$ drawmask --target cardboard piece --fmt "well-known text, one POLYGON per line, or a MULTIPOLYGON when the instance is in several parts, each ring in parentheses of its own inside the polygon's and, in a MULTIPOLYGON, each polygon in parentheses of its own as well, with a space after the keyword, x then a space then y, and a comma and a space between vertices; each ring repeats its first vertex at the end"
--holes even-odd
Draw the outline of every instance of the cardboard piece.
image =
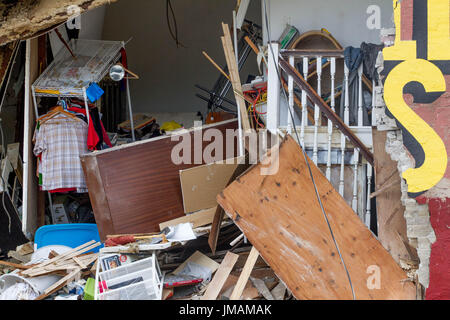
POLYGON ((178 218, 159 224, 160 229, 161 231, 165 228, 169 226, 174 226, 183 223, 191 223, 194 229, 198 227, 204 226, 212 223, 213 219, 217 206, 203 210, 178 218))
POLYGON ((238 165, 239 158, 234 158, 227 161, 222 161, 196 167, 180 171, 180 180, 182 191, 184 211, 185 213, 189 213, 217 206, 216 196, 225 188, 231 176, 232 176, 238 165))

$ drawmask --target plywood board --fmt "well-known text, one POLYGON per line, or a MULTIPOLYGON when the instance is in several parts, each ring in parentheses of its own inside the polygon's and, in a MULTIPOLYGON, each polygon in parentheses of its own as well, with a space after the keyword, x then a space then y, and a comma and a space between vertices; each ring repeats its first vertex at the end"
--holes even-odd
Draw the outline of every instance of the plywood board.
POLYGON ((183 223, 191 223, 194 229, 198 227, 204 226, 212 223, 217 206, 217 204, 215 207, 203 210, 175 219, 159 224, 160 231, 169 226, 174 226, 183 223))
POLYGON ((376 196, 377 219, 378 225, 378 238, 381 243, 388 251, 398 264, 401 259, 406 260, 418 260, 416 249, 410 246, 408 242, 404 213, 405 209, 401 201, 402 192, 400 174, 397 168, 397 162, 393 161, 387 153, 385 149, 387 132, 383 131, 373 130, 373 134, 375 174, 375 190, 379 190, 384 187, 389 186, 376 196))
MULTIPOLYGON (((188 131, 175 137, 164 136, 119 146, 89 154, 80 157, 84 172, 95 217, 99 229, 100 237, 103 241, 108 234, 127 234, 159 232, 159 224, 177 218, 184 216, 179 171, 185 169, 204 164, 203 151, 211 142, 202 140, 203 134, 210 129, 222 132, 225 138, 226 130, 236 130, 238 121, 234 119, 188 131), (173 156, 185 144, 186 154, 191 153, 190 157, 186 157, 185 162, 176 163, 173 156)), ((237 143, 235 138, 233 150, 226 150, 226 143, 223 147, 223 157, 231 158, 236 156, 237 150, 237 143)))
MULTIPOLYGON (((317 199, 309 172, 300 146, 289 136, 281 143, 278 156, 279 168, 275 175, 261 175, 261 164, 254 166, 225 189, 218 197, 218 202, 244 233, 255 248, 297 299, 352 299, 352 294, 348 279, 317 199)), ((350 275, 356 299, 415 299, 415 288, 412 283, 403 281, 408 277, 358 217, 315 165, 308 159, 324 209, 350 275)))
POLYGON ((238 165, 239 158, 235 158, 228 161, 217 162, 180 171, 180 180, 182 191, 184 211, 186 213, 193 212, 217 206, 216 196, 226 187, 229 180, 238 165))

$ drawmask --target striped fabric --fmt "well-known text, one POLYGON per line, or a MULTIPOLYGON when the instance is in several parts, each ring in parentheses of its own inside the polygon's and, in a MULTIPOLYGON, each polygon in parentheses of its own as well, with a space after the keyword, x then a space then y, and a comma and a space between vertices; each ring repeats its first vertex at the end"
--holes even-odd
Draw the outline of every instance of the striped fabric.
POLYGON ((66 116, 59 114, 40 125, 39 129, 35 131, 35 145, 33 151, 36 156, 41 155, 41 159, 39 172, 42 173, 42 190, 51 190, 67 188, 77 188, 77 192, 87 192, 87 188, 85 179, 79 156, 88 152, 87 141, 88 125, 83 121, 78 121, 66 116))

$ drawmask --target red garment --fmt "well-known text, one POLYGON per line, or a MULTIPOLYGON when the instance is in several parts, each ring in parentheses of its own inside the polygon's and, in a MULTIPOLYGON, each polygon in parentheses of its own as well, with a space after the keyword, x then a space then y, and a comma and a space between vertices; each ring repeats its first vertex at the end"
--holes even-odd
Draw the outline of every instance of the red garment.
POLYGON ((102 132, 103 140, 109 147, 113 147, 111 142, 110 141, 109 137, 103 125, 102 121, 100 121, 101 126, 102 128, 102 132))
POLYGON ((49 193, 65 193, 73 191, 77 191, 77 188, 62 188, 60 189, 48 190, 49 193))
MULTIPOLYGON (((93 124, 93 122, 89 114, 89 123, 88 130, 87 145, 89 150, 96 150, 96 147, 100 140, 93 124)), ((86 110, 81 108, 75 107, 69 107, 68 110, 74 112, 82 114, 86 116, 86 110)))

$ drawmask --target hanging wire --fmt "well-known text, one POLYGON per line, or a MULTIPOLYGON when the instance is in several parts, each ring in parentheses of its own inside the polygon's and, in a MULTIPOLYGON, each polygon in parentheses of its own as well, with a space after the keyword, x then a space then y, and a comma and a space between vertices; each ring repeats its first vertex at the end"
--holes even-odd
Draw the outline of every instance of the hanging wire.
POLYGON ((176 18, 171 2, 171 0, 166 0, 166 17, 167 23, 171 37, 176 43, 178 49, 181 45, 181 47, 186 48, 179 40, 178 37, 178 31, 176 18), (170 22, 169 11, 173 21, 174 26, 174 30, 173 30, 170 22))
MULTIPOLYGON (((319 203, 320 207, 329 229, 332 238, 339 255, 341 261, 344 267, 348 279, 354 301, 356 298, 353 286, 350 275, 343 258, 333 232, 332 228, 330 224, 326 213, 325 212, 315 181, 305 150, 301 148, 304 157, 308 168, 309 172, 315 191, 316 196, 319 203)), ((272 47, 270 44, 271 42, 269 27, 269 21, 267 13, 267 2, 268 1, 264 0, 264 8, 265 22, 267 31, 268 43, 268 47, 270 48, 279 80, 281 84, 281 72, 277 63, 276 63, 272 47)), ((292 112, 290 108, 288 108, 289 112, 292 122, 297 141, 300 141, 292 112)), ((288 98, 285 90, 283 86, 282 85, 283 96, 288 104, 288 98)))

